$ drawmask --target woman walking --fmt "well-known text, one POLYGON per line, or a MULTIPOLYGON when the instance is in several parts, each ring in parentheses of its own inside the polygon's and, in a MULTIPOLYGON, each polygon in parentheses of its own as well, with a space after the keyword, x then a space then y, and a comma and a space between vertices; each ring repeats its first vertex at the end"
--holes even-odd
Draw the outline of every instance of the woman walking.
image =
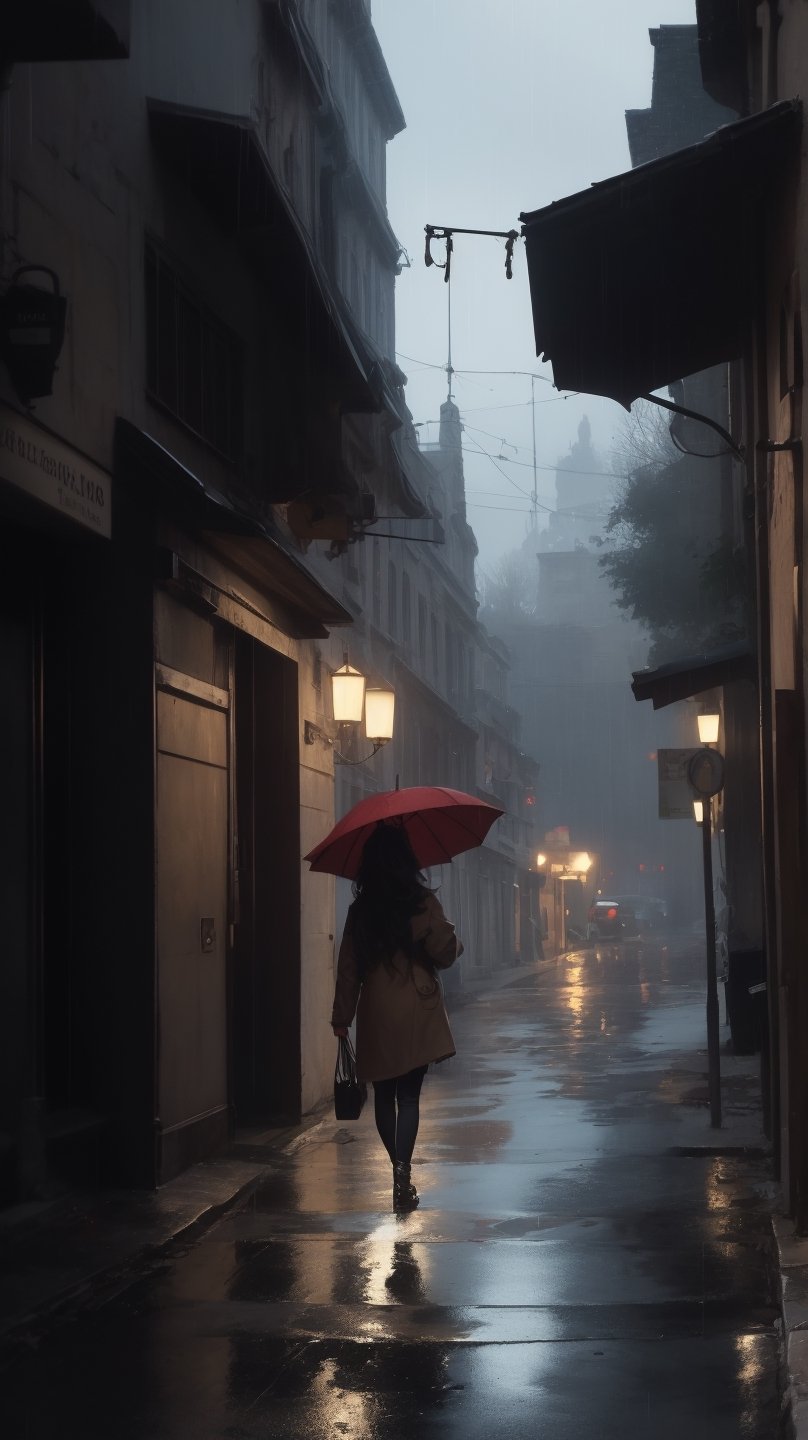
POLYGON ((357 1022, 356 1047, 358 1079, 373 1081, 376 1128, 393 1165, 393 1209, 398 1212, 412 1210, 420 1203, 411 1179, 411 1160, 418 1130, 420 1089, 428 1066, 456 1054, 437 971, 450 967, 463 949, 433 892, 427 887, 402 827, 380 823, 366 842, 340 949, 332 1019, 334 1035, 346 1035, 355 1014, 357 1022))

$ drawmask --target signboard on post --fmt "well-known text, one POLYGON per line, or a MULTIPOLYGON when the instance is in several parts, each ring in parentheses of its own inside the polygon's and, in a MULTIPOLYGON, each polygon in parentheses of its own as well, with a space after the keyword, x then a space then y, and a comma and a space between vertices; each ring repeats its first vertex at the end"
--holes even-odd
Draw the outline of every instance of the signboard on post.
POLYGON ((659 818, 686 819, 692 822, 694 817, 693 805, 694 791, 689 779, 688 768, 693 757, 699 753, 698 747, 688 749, 659 749, 658 757, 659 818))

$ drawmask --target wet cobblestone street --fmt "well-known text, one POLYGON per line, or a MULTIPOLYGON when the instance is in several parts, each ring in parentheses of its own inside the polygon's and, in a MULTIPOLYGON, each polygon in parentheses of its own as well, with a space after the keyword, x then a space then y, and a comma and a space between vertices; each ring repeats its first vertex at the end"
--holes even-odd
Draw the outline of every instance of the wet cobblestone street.
POLYGON ((409 1217, 390 1213, 390 1174, 367 1108, 356 1125, 325 1119, 277 1157, 265 1182, 193 1243, 177 1244, 118 1293, 98 1299, 15 1356, 3 1379, 3 1433, 15 1440, 81 1436, 83 1440, 304 1440, 411 1440, 415 1435, 445 1440, 653 1436, 661 1440, 749 1440, 776 1435, 778 1342, 769 1213, 773 1190, 756 1130, 754 1082, 727 1060, 728 1130, 711 1133, 706 1109, 703 990, 698 946, 595 949, 569 956, 455 1010, 458 1059, 429 1072, 414 1171, 423 1206, 409 1217))

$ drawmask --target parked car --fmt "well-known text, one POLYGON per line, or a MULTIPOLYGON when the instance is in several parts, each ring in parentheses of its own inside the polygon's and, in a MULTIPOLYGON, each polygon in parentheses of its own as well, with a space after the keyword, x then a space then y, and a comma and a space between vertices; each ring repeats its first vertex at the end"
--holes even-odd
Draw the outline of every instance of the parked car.
POLYGON ((586 935, 588 940, 618 940, 634 937, 639 933, 635 912, 629 900, 625 897, 598 897, 590 906, 587 917, 586 935))
POLYGON ((634 911, 639 930, 644 933, 664 928, 667 922, 667 903, 660 898, 634 895, 616 897, 620 902, 630 906, 634 911))
POLYGON ((667 922, 667 905, 664 900, 654 897, 630 895, 619 895, 610 897, 598 896, 589 909, 587 919, 587 940, 633 938, 663 929, 667 922))

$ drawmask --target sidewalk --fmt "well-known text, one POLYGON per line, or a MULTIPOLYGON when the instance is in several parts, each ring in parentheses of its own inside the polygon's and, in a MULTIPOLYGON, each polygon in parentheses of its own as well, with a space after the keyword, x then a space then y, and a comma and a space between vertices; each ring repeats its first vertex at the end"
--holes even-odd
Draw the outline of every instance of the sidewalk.
MULTIPOLYGON (((0 1293, 0 1339, 46 1322, 48 1315, 72 1306, 105 1284, 120 1286, 137 1267, 156 1258, 170 1243, 183 1238, 189 1241, 262 1182, 276 1155, 292 1148, 307 1132, 333 1116, 329 1100, 296 1126, 267 1130, 247 1128, 222 1155, 195 1165, 156 1192, 108 1191, 60 1195, 52 1200, 31 1202, 0 1211, 0 1271, 4 1278, 0 1293)), ((494 992, 556 963, 545 961, 466 980, 450 1001, 454 1010, 474 1002, 483 993, 494 992)))
MULTIPOLYGON (((508 978, 452 1007, 459 1057, 428 1075, 414 1174, 423 1206, 410 1217, 391 1216, 389 1166, 379 1149, 369 1105, 356 1125, 337 1124, 329 1110, 300 1132, 252 1138, 238 1153, 187 1178, 186 1198, 147 1197, 140 1233, 151 1247, 84 1292, 84 1304, 67 1308, 70 1323, 31 1327, 32 1344, 17 1344, 0 1393, 10 1436, 51 1440, 56 1419, 61 1440, 220 1440, 284 1435, 284 1440, 422 1440, 573 1440, 588 1432, 603 1440, 650 1434, 661 1440, 770 1440, 780 1422, 778 1300, 770 1213, 777 1199, 759 1127, 757 1059, 722 1055, 725 1126, 709 1130, 699 954, 692 948, 652 951, 629 947, 569 955, 508 978), (181 1241, 167 1244, 180 1216, 181 1241)), ((69 1231, 53 1247, 67 1276, 76 1247, 69 1231)), ((79 1239, 116 1217, 112 1207, 77 1229, 79 1239)), ((106 1253, 121 1256, 123 1241, 114 1232, 106 1253)))

